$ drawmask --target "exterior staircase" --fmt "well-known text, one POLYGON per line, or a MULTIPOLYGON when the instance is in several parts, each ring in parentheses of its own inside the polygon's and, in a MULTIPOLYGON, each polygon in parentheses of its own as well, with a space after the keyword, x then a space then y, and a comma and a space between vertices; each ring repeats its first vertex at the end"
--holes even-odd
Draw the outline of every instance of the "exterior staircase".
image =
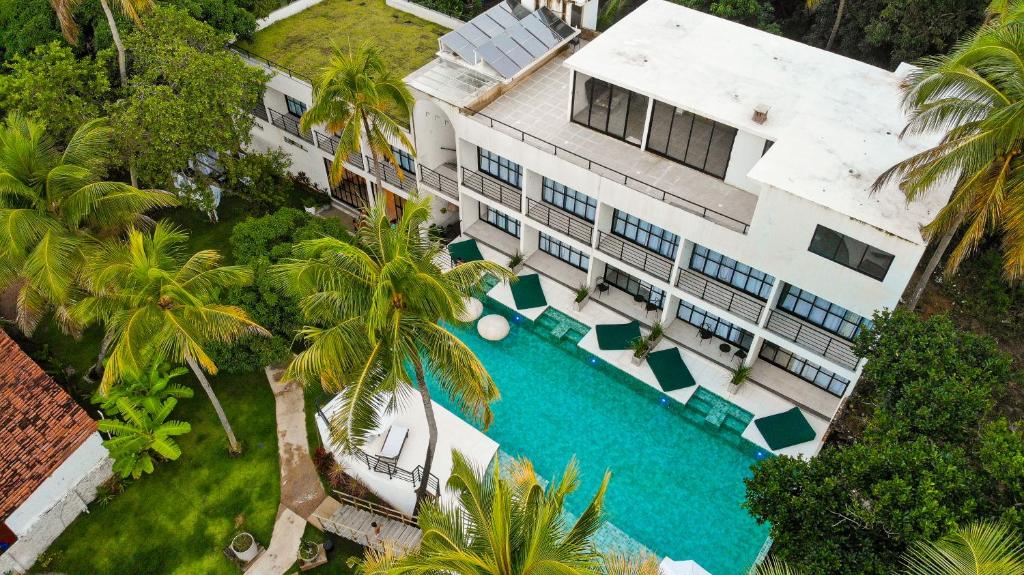
POLYGON ((325 531, 329 531, 363 546, 382 551, 385 546, 389 546, 400 554, 405 554, 418 548, 422 535, 415 519, 389 507, 336 491, 335 494, 340 504, 329 516, 315 514, 315 518, 325 531), (379 536, 373 526, 375 522, 380 529, 379 536))

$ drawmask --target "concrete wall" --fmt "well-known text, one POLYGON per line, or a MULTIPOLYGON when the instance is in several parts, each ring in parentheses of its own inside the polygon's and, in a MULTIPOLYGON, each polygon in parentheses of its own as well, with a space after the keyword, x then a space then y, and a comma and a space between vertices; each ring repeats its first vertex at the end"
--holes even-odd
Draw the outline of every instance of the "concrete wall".
POLYGON ((0 557, 0 573, 17 572, 29 568, 48 547, 80 513, 88 511, 87 504, 95 498, 96 488, 111 476, 112 462, 98 432, 92 435, 47 478, 20 507, 7 518, 6 523, 18 537, 18 541, 0 557))
POLYGON ((298 0, 272 12, 267 17, 257 20, 257 30, 261 30, 269 26, 274 23, 287 18, 305 9, 321 2, 323 0, 298 0))
POLYGON ((445 27, 451 29, 457 28, 465 22, 458 19, 426 7, 406 0, 386 0, 386 5, 391 7, 445 27))

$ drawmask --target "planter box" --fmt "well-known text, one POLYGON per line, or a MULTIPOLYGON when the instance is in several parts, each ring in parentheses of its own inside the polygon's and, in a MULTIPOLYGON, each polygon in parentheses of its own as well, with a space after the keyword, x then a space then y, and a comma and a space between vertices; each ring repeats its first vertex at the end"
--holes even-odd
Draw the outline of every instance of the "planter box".
POLYGON ((517 275, 521 272, 525 265, 525 262, 523 262, 514 267, 510 268, 513 273, 517 275))
POLYGON ((573 307, 575 311, 581 311, 588 302, 591 296, 588 294, 583 300, 579 301, 573 301, 573 307))
POLYGON ((247 564, 253 560, 259 554, 259 546, 255 539, 251 534, 242 532, 235 536, 231 543, 231 550, 240 561, 247 564), (251 541, 251 545, 247 548, 241 551, 236 548, 236 544, 242 543, 245 541, 251 541))
POLYGON ((642 365, 646 358, 646 355, 641 357, 638 357, 634 354, 633 356, 632 354, 630 360, 633 365, 638 366, 642 365))

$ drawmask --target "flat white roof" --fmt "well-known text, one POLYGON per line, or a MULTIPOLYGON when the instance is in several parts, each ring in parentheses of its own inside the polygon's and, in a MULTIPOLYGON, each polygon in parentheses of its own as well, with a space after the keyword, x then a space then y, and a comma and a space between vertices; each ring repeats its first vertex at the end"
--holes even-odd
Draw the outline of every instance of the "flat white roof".
POLYGON ((751 171, 748 177, 812 201, 915 243, 923 243, 919 229, 947 202, 950 186, 908 206, 903 195, 894 185, 873 195, 869 192, 877 176, 894 164, 936 143, 940 134, 898 138, 907 121, 901 107, 900 81, 911 68, 903 64, 895 73, 775 35, 696 11, 664 0, 648 0, 566 61, 567 67, 776 142, 751 171), (758 124, 752 120, 754 108, 760 105, 769 107, 767 122, 758 124))

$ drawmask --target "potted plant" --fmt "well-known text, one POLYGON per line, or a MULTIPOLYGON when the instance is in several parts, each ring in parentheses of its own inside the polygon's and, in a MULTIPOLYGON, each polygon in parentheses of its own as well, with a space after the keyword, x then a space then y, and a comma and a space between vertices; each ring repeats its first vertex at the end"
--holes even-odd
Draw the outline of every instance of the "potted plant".
POLYGON ((577 312, 581 310, 589 299, 590 293, 589 287, 585 284, 581 284, 575 291, 574 308, 577 312))
POLYGON ((655 321, 651 328, 650 335, 649 333, 648 339, 650 346, 652 349, 657 346, 661 339, 664 333, 664 329, 660 321, 655 321))
POLYGON ((245 532, 240 532, 232 539, 230 547, 232 551, 239 560, 246 564, 252 561, 258 553, 258 546, 253 536, 249 533, 245 532))
POLYGON ((638 366, 641 365, 648 354, 651 348, 648 338, 639 337, 630 342, 630 347, 633 351, 633 354, 631 358, 631 363, 638 366))
POLYGON ((743 384, 748 378, 752 370, 751 366, 740 363, 733 371, 729 383, 728 389, 729 393, 735 395, 743 384))
POLYGON ((522 254, 517 251, 510 258, 507 265, 511 270, 514 273, 518 274, 521 270, 524 264, 524 258, 522 254))

